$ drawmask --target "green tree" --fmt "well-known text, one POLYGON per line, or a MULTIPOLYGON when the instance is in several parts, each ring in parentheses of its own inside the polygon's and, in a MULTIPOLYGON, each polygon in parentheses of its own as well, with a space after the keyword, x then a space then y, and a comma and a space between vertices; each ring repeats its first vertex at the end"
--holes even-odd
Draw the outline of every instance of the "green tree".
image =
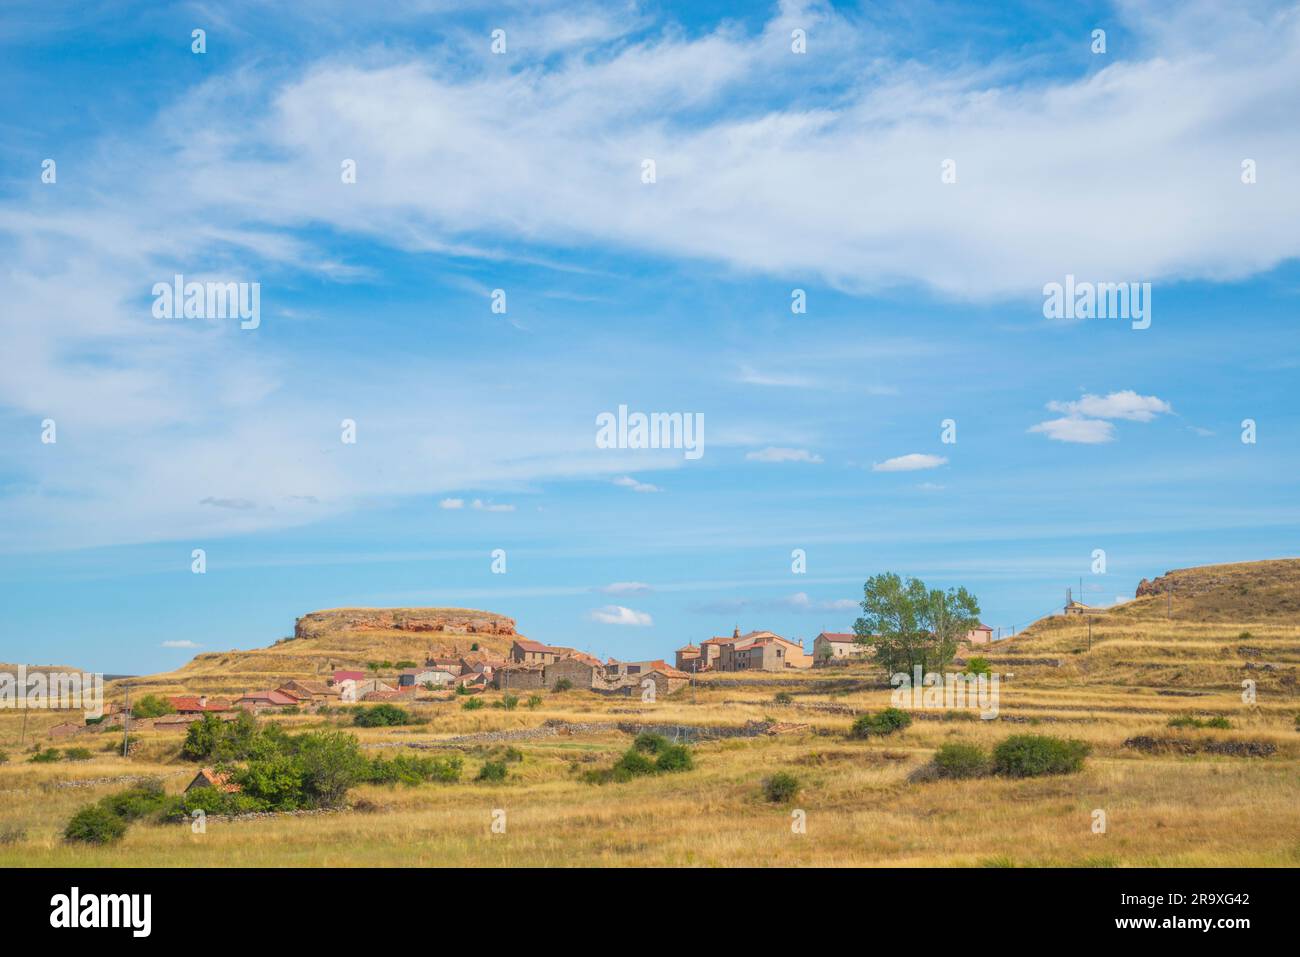
POLYGON ((871 577, 864 585, 863 614, 854 624, 856 642, 873 648, 877 661, 890 673, 905 672, 910 674, 917 665, 925 672, 940 671, 954 658, 959 639, 979 623, 980 610, 977 599, 963 588, 944 590, 927 588, 924 582, 910 577, 905 584, 898 574, 885 573, 871 577))
POLYGON ((165 699, 153 694, 146 694, 136 701, 131 708, 131 713, 133 717, 141 719, 154 718, 164 715, 174 713, 174 707, 165 699))

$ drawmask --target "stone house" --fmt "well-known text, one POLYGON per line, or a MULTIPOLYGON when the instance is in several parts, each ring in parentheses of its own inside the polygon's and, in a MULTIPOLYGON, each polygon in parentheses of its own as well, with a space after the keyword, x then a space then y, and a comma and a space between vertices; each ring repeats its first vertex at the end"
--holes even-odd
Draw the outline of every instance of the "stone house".
POLYGON ((453 683, 459 671, 458 665, 456 672, 443 668, 412 668, 403 670, 399 675, 399 687, 423 687, 427 684, 432 684, 438 686, 445 686, 453 683))
POLYGON ((986 645, 992 643, 993 628, 981 623, 967 633, 963 640, 966 643, 972 645, 986 645))
POLYGON ((545 683, 544 665, 540 663, 527 663, 525 664, 512 664, 494 671, 492 680, 495 687, 502 690, 539 690, 543 688, 545 683))
POLYGON ((520 638, 513 641, 510 653, 510 660, 518 664, 536 664, 545 665, 558 659, 561 655, 560 649, 545 645, 539 642, 520 638))
POLYGON ((573 688, 583 690, 591 690, 594 678, 599 672, 598 664, 588 656, 566 656, 544 666, 543 682, 547 689, 553 690, 560 680, 567 679, 573 688))
POLYGON ((868 647, 857 643, 855 633, 838 633, 822 632, 813 641, 813 658, 815 664, 826 661, 862 657, 870 653, 868 647))
POLYGON ((689 644, 675 651, 675 664, 677 669, 686 672, 701 670, 702 666, 701 650, 697 645, 689 644))

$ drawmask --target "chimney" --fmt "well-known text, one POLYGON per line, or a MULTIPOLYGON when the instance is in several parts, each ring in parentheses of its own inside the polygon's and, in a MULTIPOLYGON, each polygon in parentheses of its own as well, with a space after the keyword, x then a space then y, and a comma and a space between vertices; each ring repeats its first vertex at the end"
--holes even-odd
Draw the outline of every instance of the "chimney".
POLYGON ((206 708, 208 699, 206 695, 200 695, 198 698, 198 703, 201 708, 206 708))

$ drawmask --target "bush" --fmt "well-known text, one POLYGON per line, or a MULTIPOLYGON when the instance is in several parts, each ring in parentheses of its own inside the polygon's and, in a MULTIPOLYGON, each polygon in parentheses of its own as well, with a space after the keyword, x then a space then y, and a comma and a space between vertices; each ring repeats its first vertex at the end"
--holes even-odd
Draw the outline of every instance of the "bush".
POLYGON ((156 813, 164 809, 169 801, 160 782, 150 781, 102 799, 98 805, 127 823, 156 813))
POLYGON ((415 661, 409 660, 399 660, 394 665, 395 668, 401 670, 412 668, 416 668, 420 665, 415 661))
POLYGON ((567 678, 559 678, 556 682, 552 690, 555 692, 563 692, 571 690, 573 688, 573 684, 571 680, 567 678))
POLYGON ((854 738, 867 738, 873 736, 886 736, 909 726, 913 720, 908 713, 897 708, 889 707, 875 714, 863 714, 857 717, 853 723, 850 736, 854 738))
POLYGON ((176 712, 174 708, 166 699, 154 694, 146 694, 136 701, 131 708, 131 715, 136 718, 145 719, 158 717, 176 712))
POLYGON ((8 754, 4 751, 0 749, 0 764, 7 763, 9 759, 8 754))
POLYGON ((372 759, 366 773, 366 779, 374 783, 392 784, 397 783, 412 786, 431 781, 449 783, 459 780, 463 765, 462 757, 455 755, 443 758, 399 755, 391 759, 379 757, 372 759))
POLYGON ((55 748, 49 748, 42 751, 37 751, 29 760, 36 763, 53 763, 61 760, 63 756, 62 752, 55 748))
POLYGON ((640 732, 633 741, 633 748, 639 752, 649 754, 658 754, 668 747, 669 743, 664 736, 650 732, 640 732))
POLYGON ((508 710, 513 710, 518 706, 519 699, 516 695, 506 692, 499 701, 493 703, 493 707, 508 710))
POLYGON ((792 703, 793 699, 791 694, 786 691, 780 691, 774 697, 774 702, 779 705, 788 705, 792 703))
POLYGON ((64 754, 66 759, 72 761, 84 761, 92 759, 92 752, 87 747, 74 747, 65 749, 64 754))
POLYGON ((127 830, 127 823, 115 814, 99 805, 90 805, 79 810, 70 820, 65 829, 64 836, 65 841, 95 844, 108 844, 121 839, 127 830))
POLYGON ((676 772, 693 770, 693 762, 690 752, 684 745, 669 745, 659 752, 654 766, 658 772, 676 772))
POLYGON ((1039 735, 1015 735, 996 745, 993 754, 994 773, 1015 777, 1026 777, 1055 774, 1067 774, 1079 771, 1090 750, 1089 746, 1083 742, 1039 735))
POLYGON ((534 694, 529 696, 526 702, 526 706, 531 710, 537 709, 543 702, 541 695, 534 694))
POLYGON ((498 782, 506 780, 508 773, 507 764, 503 761, 488 761, 481 767, 475 781, 498 782))
POLYGON ((983 749, 976 745, 963 743, 952 742, 943 745, 936 753, 933 760, 938 777, 958 779, 980 777, 988 774, 990 769, 989 757, 983 749))
POLYGON ((633 748, 626 751, 615 764, 612 769, 617 780, 626 780, 636 776, 654 774, 657 769, 656 765, 651 759, 641 752, 633 748))
POLYGON ((357 712, 354 716, 354 724, 363 727, 376 727, 406 725, 412 722, 412 717, 409 712, 401 708, 388 704, 380 704, 357 712))
POLYGON ((801 787, 799 780, 792 774, 782 771, 775 774, 763 781, 763 788, 767 801, 774 803, 784 803, 794 799, 801 787))
POLYGON ((987 675, 991 674, 991 666, 986 658, 978 656, 968 659, 965 668, 965 673, 972 675, 987 675))
POLYGON ((1168 727, 1175 728, 1202 728, 1231 729, 1231 724, 1225 716, 1217 716, 1207 719, 1201 719, 1188 715, 1182 715, 1168 720, 1168 727))
POLYGON ((462 703, 462 710, 469 711, 480 710, 485 706, 485 702, 480 698, 469 698, 462 703))

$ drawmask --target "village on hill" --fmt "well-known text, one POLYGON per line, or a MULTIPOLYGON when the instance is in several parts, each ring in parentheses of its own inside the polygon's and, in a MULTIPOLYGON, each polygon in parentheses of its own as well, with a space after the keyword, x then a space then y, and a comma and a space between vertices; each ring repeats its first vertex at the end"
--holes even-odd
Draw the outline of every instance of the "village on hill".
MULTIPOLYGON (((580 690, 609 695, 666 697, 677 692, 699 674, 750 671, 774 672, 843 666, 869 659, 872 649, 850 632, 821 632, 814 638, 810 654, 799 644, 765 629, 741 633, 737 626, 731 636, 715 636, 677 649, 673 666, 662 659, 631 661, 598 658, 575 648, 549 645, 520 636, 514 637, 504 658, 476 650, 454 657, 428 655, 422 664, 373 662, 369 668, 335 668, 321 680, 286 679, 272 687, 231 695, 212 694, 196 691, 165 695, 166 714, 138 713, 126 703, 108 703, 103 720, 93 725, 64 721, 49 730, 50 738, 63 739, 130 723, 130 730, 183 730, 206 715, 231 721, 239 714, 309 714, 331 706, 360 703, 436 701, 488 691, 580 690)), ((962 646, 972 648, 992 643, 992 629, 981 623, 966 634, 962 646)))

